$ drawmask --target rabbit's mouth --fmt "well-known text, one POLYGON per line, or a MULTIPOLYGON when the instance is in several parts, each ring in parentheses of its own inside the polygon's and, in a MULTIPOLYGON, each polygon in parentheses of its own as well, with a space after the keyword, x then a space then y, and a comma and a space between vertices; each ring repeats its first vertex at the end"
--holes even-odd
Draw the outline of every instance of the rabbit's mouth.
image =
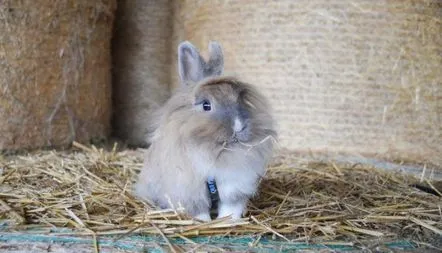
POLYGON ((231 138, 217 143, 223 146, 224 147, 230 147, 238 143, 240 141, 235 137, 233 137, 231 138))
POLYGON ((226 139, 222 141, 219 141, 218 144, 222 146, 223 149, 228 149, 233 147, 239 143, 240 142, 236 136, 231 136, 231 137, 226 139))
POLYGON ((232 144, 231 145, 235 144, 239 142, 238 138, 234 135, 233 137, 228 140, 228 144, 232 144))
POLYGON ((241 131, 226 131, 226 135, 222 136, 225 138, 219 139, 218 144, 222 145, 223 148, 231 148, 246 144, 250 142, 252 137, 251 132, 249 127, 241 129, 241 131))
POLYGON ((248 137, 239 135, 234 133, 232 136, 223 142, 223 146, 226 147, 231 147, 239 144, 248 142, 249 138, 248 137))

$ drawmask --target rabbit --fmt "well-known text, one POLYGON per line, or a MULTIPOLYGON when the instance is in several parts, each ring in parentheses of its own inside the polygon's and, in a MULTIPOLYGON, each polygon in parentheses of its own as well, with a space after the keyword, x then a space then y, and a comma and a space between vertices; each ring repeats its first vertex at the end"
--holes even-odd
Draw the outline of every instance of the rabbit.
POLYGON ((249 199, 255 195, 261 179, 273 154, 273 142, 277 136, 268 101, 255 87, 236 78, 223 75, 224 61, 222 49, 219 43, 215 41, 209 42, 209 57, 207 61, 201 56, 197 48, 187 40, 178 45, 178 69, 181 85, 165 104, 155 112, 155 120, 150 128, 154 130, 148 140, 151 144, 147 150, 144 163, 135 185, 135 194, 141 199, 163 208, 184 208, 184 212, 201 221, 211 221, 210 210, 212 205, 207 184, 207 180, 215 180, 219 198, 216 219, 228 216, 234 221, 243 217, 249 199))

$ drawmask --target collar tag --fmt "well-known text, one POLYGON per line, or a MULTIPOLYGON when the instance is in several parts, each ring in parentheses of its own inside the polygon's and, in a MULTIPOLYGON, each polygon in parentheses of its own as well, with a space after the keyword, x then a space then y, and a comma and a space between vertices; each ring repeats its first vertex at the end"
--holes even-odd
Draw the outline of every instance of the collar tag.
POLYGON ((211 204, 211 208, 217 208, 218 202, 220 198, 219 197, 219 193, 217 187, 216 182, 214 178, 209 178, 207 182, 207 185, 210 197, 211 204))

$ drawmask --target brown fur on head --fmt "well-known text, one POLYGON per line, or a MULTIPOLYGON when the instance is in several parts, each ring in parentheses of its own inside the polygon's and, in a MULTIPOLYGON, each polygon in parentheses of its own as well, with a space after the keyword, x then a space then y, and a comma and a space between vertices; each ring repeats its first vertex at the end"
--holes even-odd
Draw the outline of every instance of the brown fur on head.
MULTIPOLYGON (((221 152, 227 150, 250 149, 258 145, 267 138, 270 142, 277 136, 273 128, 273 119, 269 111, 269 105, 265 97, 252 86, 233 77, 221 77, 222 66, 207 66, 210 62, 220 64, 222 60, 212 60, 218 57, 222 59, 220 48, 212 45, 217 50, 211 50, 211 59, 207 64, 199 55, 187 56, 193 59, 186 59, 185 53, 181 53, 183 67, 180 69, 195 70, 202 69, 206 73, 181 73, 182 85, 164 106, 156 113, 155 126, 150 128, 163 129, 169 128, 182 140, 206 150, 212 150, 214 155, 219 156, 221 152), (186 64, 200 65, 200 68, 186 67, 186 64), (206 106, 210 106, 210 110, 205 111, 206 106)), ((190 45, 191 50, 197 50, 190 45)), ((184 52, 198 52, 182 50, 184 52)))
POLYGON ((273 119, 269 111, 269 105, 265 98, 251 85, 232 77, 221 77, 223 70, 223 57, 221 46, 215 42, 210 42, 209 47, 210 56, 207 62, 201 57, 198 51, 191 43, 186 41, 180 44, 178 49, 179 65, 179 72, 182 84, 180 88, 157 114, 155 126, 151 126, 151 129, 157 129, 162 122, 173 120, 180 123, 177 130, 182 136, 200 144, 208 145, 213 148, 221 146, 229 148, 254 145, 268 137, 273 138, 277 136, 273 128, 273 119), (207 107, 207 101, 211 107, 211 111, 204 111, 204 107, 207 107), (236 122, 238 127, 244 129, 234 129, 236 122))
POLYGON ((275 133, 273 129, 273 121, 269 111, 269 106, 263 96, 251 85, 230 77, 211 77, 192 85, 188 85, 185 89, 181 89, 169 102, 164 109, 163 120, 171 120, 175 121, 180 135, 195 144, 205 145, 212 150, 222 151, 221 149, 249 148, 257 144, 267 137, 275 137, 275 133))

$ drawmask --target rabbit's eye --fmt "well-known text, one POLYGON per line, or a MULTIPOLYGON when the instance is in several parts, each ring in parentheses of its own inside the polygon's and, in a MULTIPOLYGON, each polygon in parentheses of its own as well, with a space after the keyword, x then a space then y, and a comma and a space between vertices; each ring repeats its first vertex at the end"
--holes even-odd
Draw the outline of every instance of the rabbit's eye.
POLYGON ((205 100, 202 104, 204 112, 205 111, 210 111, 211 109, 211 105, 209 101, 205 100))

